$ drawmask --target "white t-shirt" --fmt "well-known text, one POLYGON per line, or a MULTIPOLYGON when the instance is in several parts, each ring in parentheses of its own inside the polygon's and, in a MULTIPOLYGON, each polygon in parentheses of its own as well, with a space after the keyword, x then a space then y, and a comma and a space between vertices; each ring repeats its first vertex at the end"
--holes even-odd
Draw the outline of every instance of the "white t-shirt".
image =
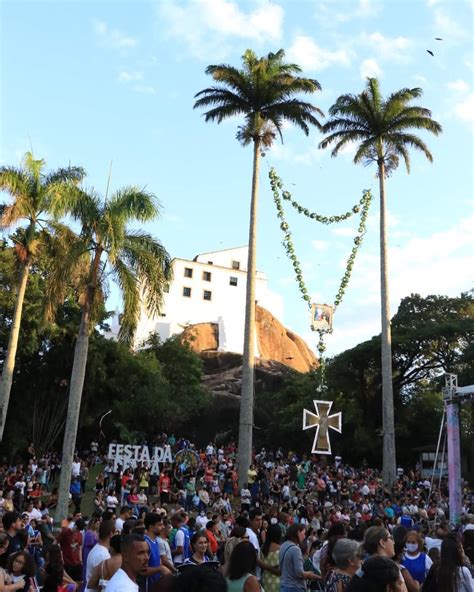
MULTIPOLYGON (((97 543, 91 550, 87 556, 86 573, 86 583, 90 580, 96 567, 103 561, 111 557, 109 552, 107 548, 101 544, 97 543)), ((86 587, 86 590, 91 592, 93 591, 86 587)))
POLYGON ((78 476, 80 475, 81 462, 73 462, 72 465, 72 475, 77 477, 78 476))
MULTIPOLYGON (((175 541, 176 547, 180 547, 180 546, 184 548, 185 536, 183 531, 179 529, 176 533, 175 537, 175 541)), ((178 564, 182 564, 184 560, 183 555, 184 554, 177 554, 176 556, 175 554, 173 559, 175 564, 178 565, 178 564)))
MULTIPOLYGON (((258 557, 260 550, 260 546, 258 538, 256 534, 251 528, 247 527, 246 530, 246 534, 249 538, 249 542, 253 545, 256 550, 258 557)), ((257 567, 255 572, 256 578, 260 578, 261 571, 260 567, 257 567)))
POLYGON ((168 558, 171 563, 173 563, 173 560, 171 551, 170 546, 167 540, 162 538, 163 537, 158 537, 158 544, 160 557, 164 555, 168 558))
POLYGON ((118 517, 116 520, 115 524, 116 528, 117 531, 122 532, 124 523, 124 521, 122 518, 118 517))
POLYGON ((106 587, 106 592, 139 592, 139 587, 136 582, 130 579, 128 575, 120 568, 113 576, 109 581, 106 587))
POLYGON ((469 570, 466 566, 459 567, 459 573, 458 586, 456 592, 474 592, 474 583, 469 570))
POLYGON ((106 499, 106 502, 107 508, 116 509, 117 506, 119 502, 116 496, 110 495, 108 495, 106 499))
POLYGON ((432 548, 436 548, 440 550, 441 550, 442 539, 434 538, 427 536, 426 535, 425 540, 425 544, 428 551, 429 552, 432 548))

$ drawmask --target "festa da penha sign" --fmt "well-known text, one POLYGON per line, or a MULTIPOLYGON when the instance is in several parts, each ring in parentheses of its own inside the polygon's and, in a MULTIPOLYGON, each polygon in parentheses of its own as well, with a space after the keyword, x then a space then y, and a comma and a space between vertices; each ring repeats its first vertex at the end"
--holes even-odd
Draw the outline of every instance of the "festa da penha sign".
POLYGON ((129 468, 135 469, 141 465, 149 468, 151 476, 160 474, 160 463, 173 463, 173 458, 170 445, 150 447, 146 445, 133 445, 114 443, 109 443, 107 458, 112 463, 114 472, 118 471, 119 465, 122 470, 129 468))

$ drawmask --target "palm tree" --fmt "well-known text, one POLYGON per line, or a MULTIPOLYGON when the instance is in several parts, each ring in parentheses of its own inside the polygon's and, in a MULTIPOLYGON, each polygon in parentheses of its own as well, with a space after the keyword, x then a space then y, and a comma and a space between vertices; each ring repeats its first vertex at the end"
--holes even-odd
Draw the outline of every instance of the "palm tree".
POLYGON ((159 204, 153 195, 137 188, 129 187, 117 191, 104 201, 93 191, 77 190, 52 202, 55 215, 68 215, 81 225, 79 236, 65 230, 61 239, 68 245, 64 250, 65 255, 51 271, 49 302, 51 315, 62 299, 62 288, 73 274, 80 277, 85 262, 87 267, 83 284, 84 288, 79 300, 81 307, 81 320, 75 347, 63 448, 57 514, 58 522, 67 515, 69 488, 87 360, 90 330, 94 327, 94 311, 103 299, 109 277, 115 280, 121 291, 124 307, 119 338, 129 344, 132 340, 143 300, 150 314, 159 314, 164 292, 171 278, 171 264, 169 255, 161 243, 144 231, 129 229, 132 222, 142 223, 155 219, 160 213, 159 204))
POLYGON ((0 229, 11 228, 23 222, 28 223, 23 232, 15 236, 14 241, 19 267, 19 277, 16 302, 10 332, 6 355, 0 380, 0 442, 2 442, 13 378, 24 300, 30 269, 39 250, 43 245, 46 233, 50 230, 49 207, 53 195, 69 192, 69 183, 79 183, 85 175, 81 167, 60 168, 47 174, 44 173, 45 160, 35 160, 32 152, 27 152, 24 156, 21 168, 0 167, 0 189, 9 193, 13 198, 13 204, 0 206, 0 229))
POLYGON ((218 83, 197 93, 194 108, 210 108, 204 114, 206 122, 221 122, 231 117, 242 115, 245 123, 237 131, 237 139, 245 146, 253 142, 253 167, 250 210, 249 238, 243 362, 239 430, 238 462, 240 486, 246 481, 248 468, 251 462, 253 417, 255 310, 256 234, 260 160, 262 149, 270 146, 278 134, 282 141, 282 125, 286 121, 298 127, 308 136, 310 124, 322 129, 317 116, 324 116, 317 107, 294 97, 300 93, 311 94, 321 89, 319 81, 299 76, 301 69, 298 65, 284 62, 285 53, 282 49, 259 59, 253 51, 247 49, 242 58, 242 69, 225 64, 207 66, 206 72, 218 83))
POLYGON ((357 143, 358 147, 354 158, 354 163, 376 164, 379 181, 380 205, 380 256, 382 340, 381 345, 382 391, 383 419, 383 479, 386 484, 392 484, 396 477, 396 458, 393 399, 391 337, 387 261, 386 212, 385 178, 398 167, 400 156, 404 160, 408 174, 410 170, 409 148, 421 151, 431 163, 433 158, 425 143, 410 130, 426 130, 436 135, 442 131, 441 125, 432 119, 430 110, 410 103, 414 100, 422 96, 422 88, 405 88, 391 94, 385 101, 382 97, 378 80, 374 78, 368 78, 364 91, 358 95, 346 94, 339 97, 329 111, 330 118, 324 126, 324 132, 329 134, 320 144, 321 149, 333 144, 332 157, 337 156, 341 149, 349 143, 357 143))

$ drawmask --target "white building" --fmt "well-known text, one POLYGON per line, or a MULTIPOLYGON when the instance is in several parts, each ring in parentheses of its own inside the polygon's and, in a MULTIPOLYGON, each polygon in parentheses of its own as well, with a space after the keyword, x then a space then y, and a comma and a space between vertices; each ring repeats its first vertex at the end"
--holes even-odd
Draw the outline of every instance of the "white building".
MULTIPOLYGON (((243 353, 243 346, 248 246, 199 254, 192 260, 177 258, 172 260, 173 278, 164 300, 160 317, 150 317, 143 306, 135 337, 135 345, 138 346, 146 340, 151 333, 158 333, 162 341, 176 334, 181 333, 185 327, 199 323, 214 323, 218 325, 219 351, 243 353)), ((282 319, 283 307, 281 297, 268 289, 266 274, 256 271, 256 301, 278 318, 282 319)), ((119 333, 118 317, 114 317, 111 330, 114 337, 119 333)), ((256 355, 259 356, 258 345, 256 341, 256 355)))

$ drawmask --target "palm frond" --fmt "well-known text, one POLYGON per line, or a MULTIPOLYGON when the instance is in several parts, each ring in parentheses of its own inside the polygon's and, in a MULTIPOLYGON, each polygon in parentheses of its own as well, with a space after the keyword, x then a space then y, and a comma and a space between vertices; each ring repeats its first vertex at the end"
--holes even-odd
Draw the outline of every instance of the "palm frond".
POLYGON ((46 187, 60 183, 78 183, 82 182, 86 175, 85 170, 81 167, 74 166, 70 166, 66 168, 60 168, 52 172, 45 176, 44 183, 46 187))
POLYGON ((140 293, 138 280, 134 272, 121 259, 117 259, 112 268, 113 277, 120 288, 123 301, 123 310, 119 335, 119 339, 127 344, 131 344, 139 318, 140 312, 140 293))
POLYGON ((125 221, 131 221, 146 222, 157 218, 160 214, 161 207, 157 197, 152 193, 133 186, 129 186, 116 191, 105 205, 104 211, 109 212, 112 219, 120 219, 125 221))

